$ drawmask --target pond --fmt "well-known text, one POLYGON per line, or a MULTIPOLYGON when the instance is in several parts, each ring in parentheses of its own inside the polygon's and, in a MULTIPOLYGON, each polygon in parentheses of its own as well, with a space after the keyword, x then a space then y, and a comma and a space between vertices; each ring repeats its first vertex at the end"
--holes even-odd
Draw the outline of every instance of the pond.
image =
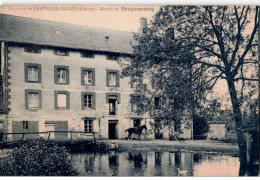
POLYGON ((111 151, 104 153, 91 152, 77 153, 72 153, 72 163, 78 170, 82 176, 239 176, 239 158, 228 155, 210 154, 192 152, 172 151, 174 152, 158 151, 136 151, 124 152, 111 151))

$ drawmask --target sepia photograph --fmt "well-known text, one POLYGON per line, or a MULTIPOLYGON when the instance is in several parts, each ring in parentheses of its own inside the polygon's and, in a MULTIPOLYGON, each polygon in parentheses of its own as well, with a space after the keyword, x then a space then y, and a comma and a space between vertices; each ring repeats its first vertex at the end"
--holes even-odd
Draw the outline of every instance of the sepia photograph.
POLYGON ((259 176, 259 38, 260 34, 259 19, 259 6, 225 5, 54 5, 0 5, 0 177, 13 176, 39 176, 108 177, 112 176, 125 177, 137 176, 142 177, 224 177, 259 176))

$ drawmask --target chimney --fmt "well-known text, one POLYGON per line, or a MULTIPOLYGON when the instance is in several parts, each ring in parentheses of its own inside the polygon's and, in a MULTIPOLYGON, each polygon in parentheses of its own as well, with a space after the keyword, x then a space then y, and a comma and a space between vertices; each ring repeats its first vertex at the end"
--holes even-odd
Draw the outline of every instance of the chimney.
POLYGON ((141 17, 140 20, 140 26, 141 24, 140 31, 141 36, 142 35, 146 34, 147 23, 147 19, 145 17, 141 17))

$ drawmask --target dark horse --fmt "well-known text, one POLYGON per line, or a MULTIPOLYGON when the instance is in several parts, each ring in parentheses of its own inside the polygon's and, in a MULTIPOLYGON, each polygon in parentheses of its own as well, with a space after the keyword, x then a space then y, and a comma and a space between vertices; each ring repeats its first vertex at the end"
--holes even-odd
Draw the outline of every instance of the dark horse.
POLYGON ((136 128, 130 128, 124 131, 127 132, 128 130, 128 140, 131 140, 132 133, 138 134, 138 140, 140 140, 140 136, 144 128, 145 129, 147 130, 147 129, 146 125, 142 125, 142 126, 138 128, 134 127, 136 128))

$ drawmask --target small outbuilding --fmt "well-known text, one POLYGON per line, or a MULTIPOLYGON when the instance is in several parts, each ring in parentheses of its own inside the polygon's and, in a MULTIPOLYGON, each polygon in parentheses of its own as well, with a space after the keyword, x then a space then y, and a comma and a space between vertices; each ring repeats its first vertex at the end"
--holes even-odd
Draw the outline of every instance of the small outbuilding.
POLYGON ((209 129, 208 133, 207 134, 207 139, 216 140, 223 140, 236 141, 237 139, 236 132, 236 128, 235 121, 231 114, 226 111, 222 111, 219 116, 218 116, 210 121, 208 121, 209 129))

